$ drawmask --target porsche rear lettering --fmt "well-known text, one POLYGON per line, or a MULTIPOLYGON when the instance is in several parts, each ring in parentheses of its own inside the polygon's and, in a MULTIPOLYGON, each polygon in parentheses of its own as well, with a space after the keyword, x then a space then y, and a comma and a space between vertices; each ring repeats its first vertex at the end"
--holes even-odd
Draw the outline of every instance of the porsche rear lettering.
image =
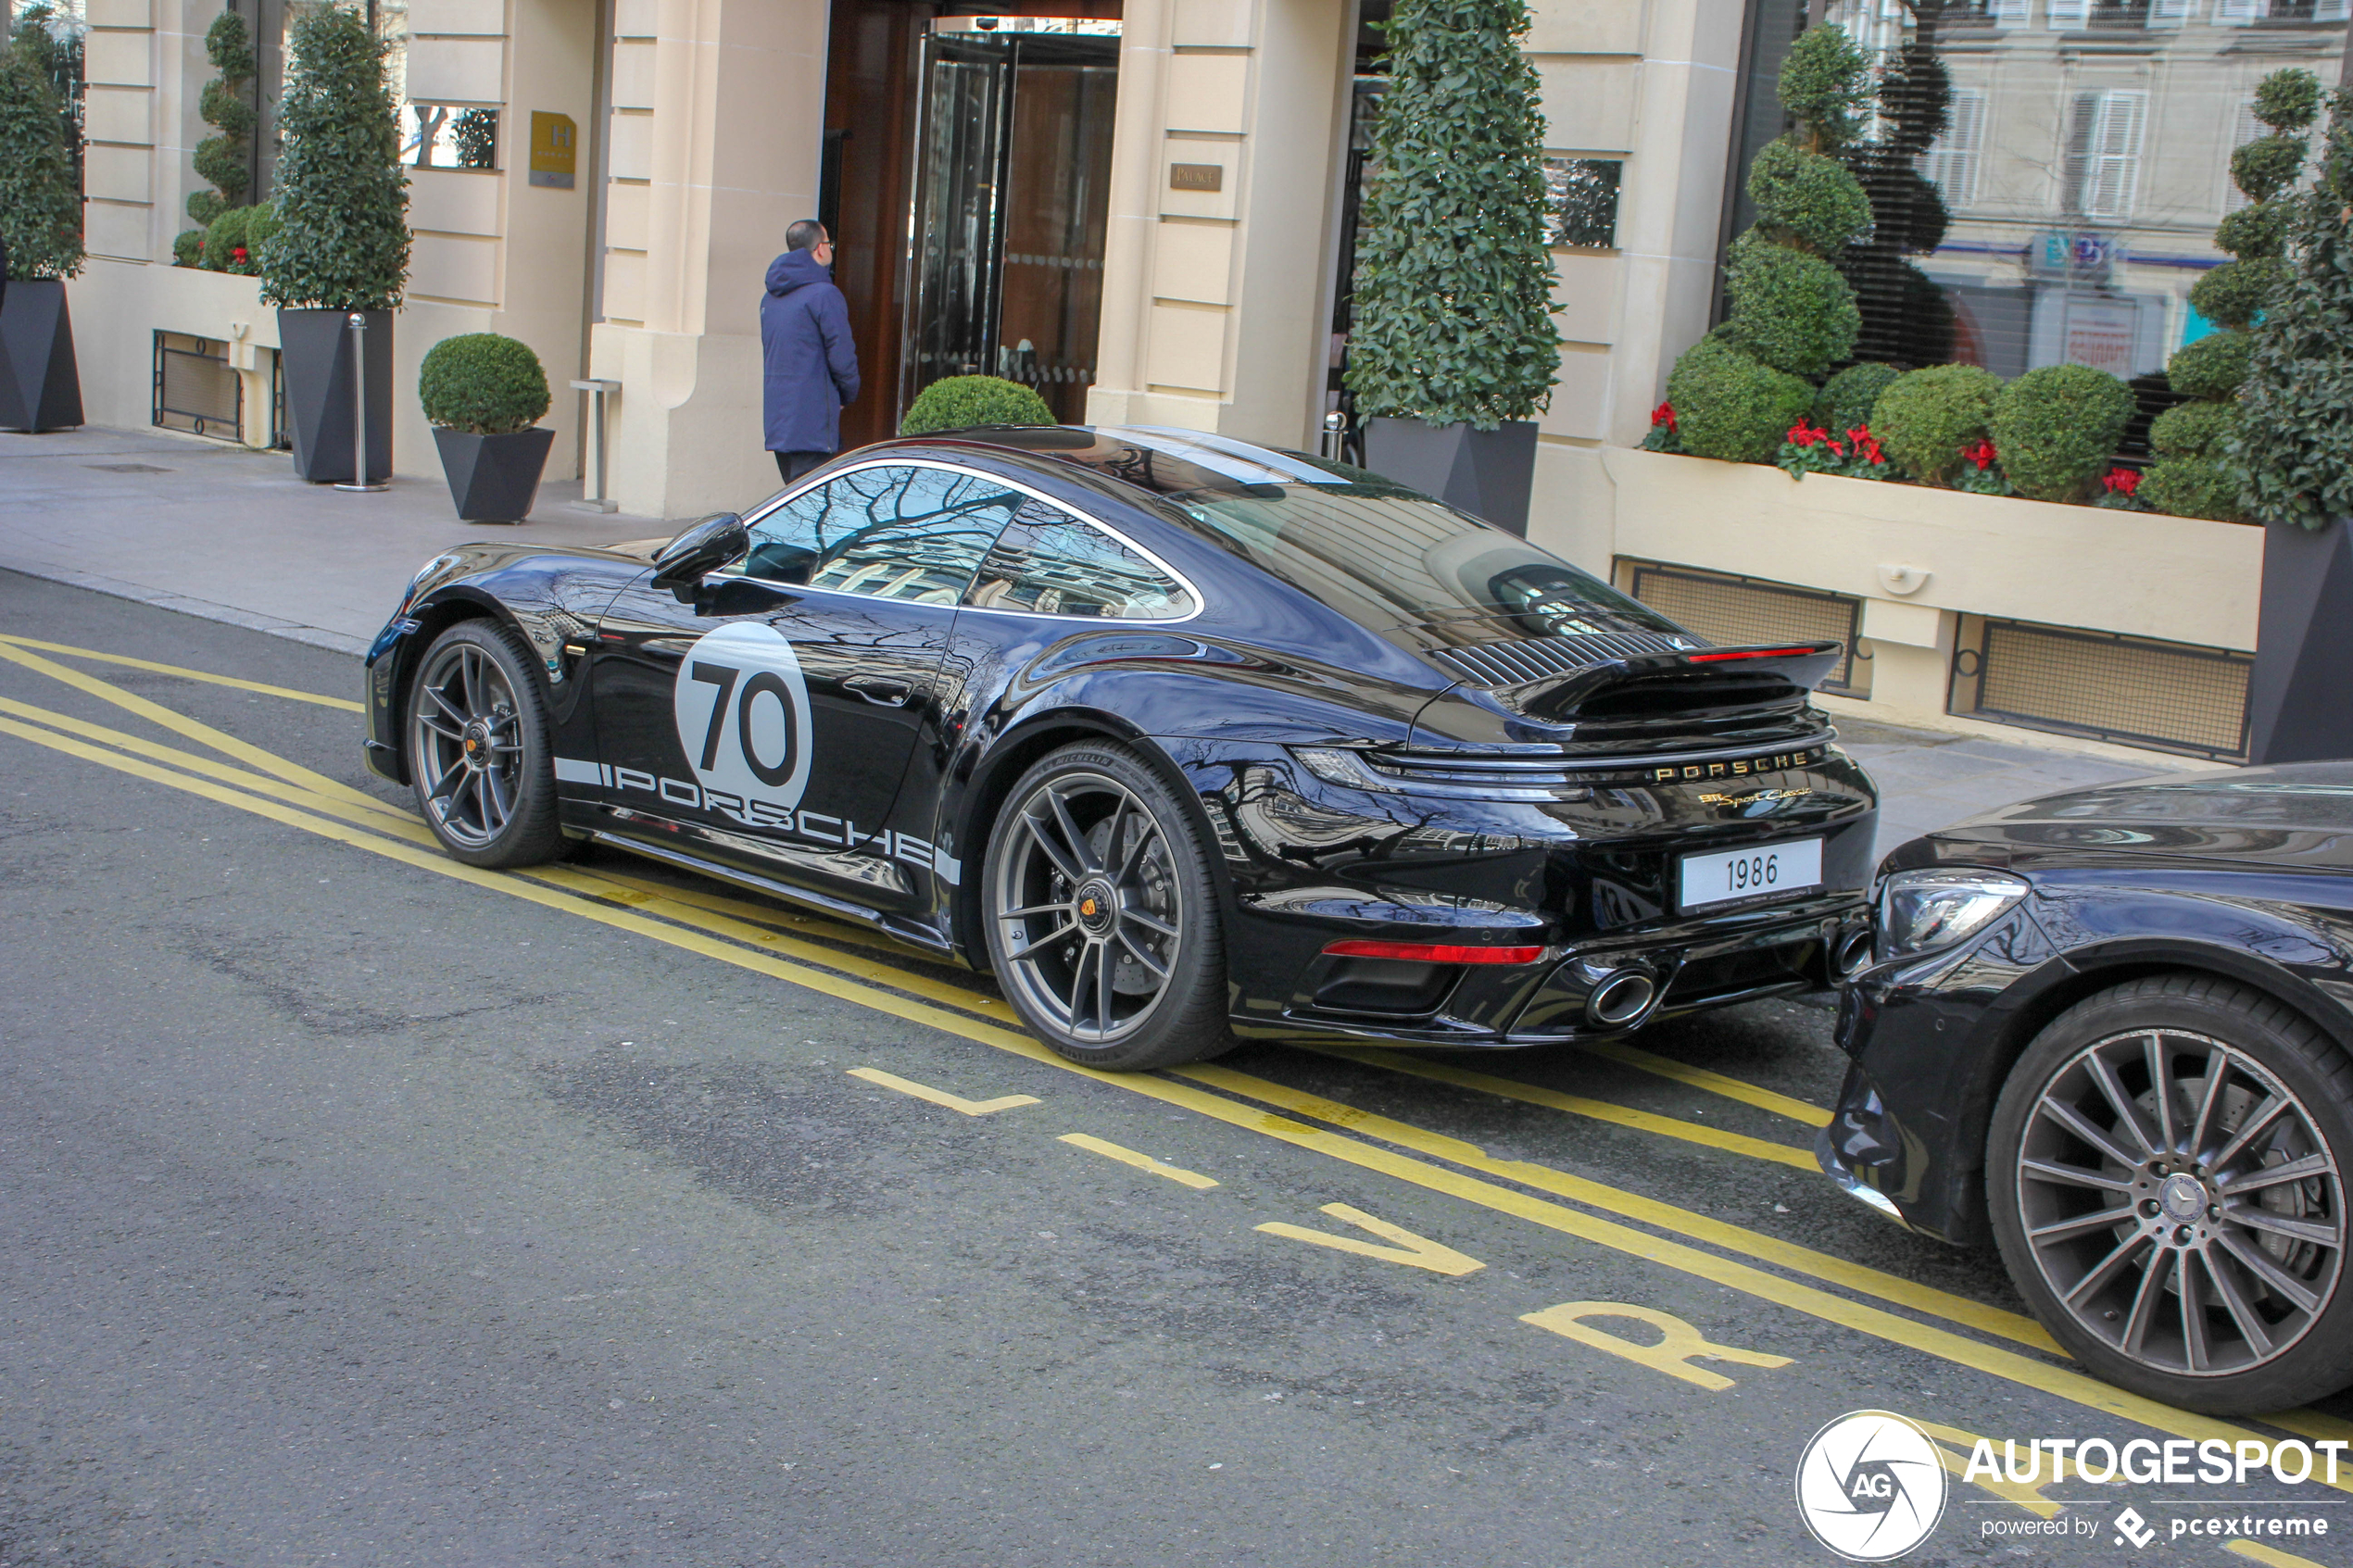
POLYGON ((1827 756, 1827 747, 1818 746, 1800 751, 1727 761, 1657 767, 1649 771, 1647 777, 1653 783, 1678 782, 1750 776, 1774 772, 1821 761, 1827 756))

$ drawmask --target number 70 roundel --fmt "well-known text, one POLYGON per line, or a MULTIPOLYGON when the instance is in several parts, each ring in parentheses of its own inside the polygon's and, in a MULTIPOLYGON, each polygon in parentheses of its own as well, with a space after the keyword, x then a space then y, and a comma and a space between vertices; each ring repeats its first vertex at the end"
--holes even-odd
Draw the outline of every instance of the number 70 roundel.
POLYGON ((694 643, 679 668, 673 699, 676 727, 686 760, 705 790, 789 811, 805 792, 810 770, 811 711, 805 679, 790 641, 770 625, 739 622, 715 630, 694 643))

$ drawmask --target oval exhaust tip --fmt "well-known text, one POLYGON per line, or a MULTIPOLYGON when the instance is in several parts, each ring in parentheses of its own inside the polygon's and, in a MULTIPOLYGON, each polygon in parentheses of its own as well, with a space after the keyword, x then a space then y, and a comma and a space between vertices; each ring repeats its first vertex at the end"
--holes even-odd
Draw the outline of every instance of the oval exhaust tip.
POLYGON ((1840 939, 1832 956, 1837 979, 1851 978, 1869 966, 1872 960, 1873 945, 1872 933, 1868 926, 1851 931, 1840 939))
POLYGON ((1650 1011, 1657 997, 1657 985, 1650 975, 1638 971, 1620 971, 1604 978, 1590 994, 1586 1010, 1590 1022, 1606 1027, 1628 1027, 1637 1022, 1650 1011))

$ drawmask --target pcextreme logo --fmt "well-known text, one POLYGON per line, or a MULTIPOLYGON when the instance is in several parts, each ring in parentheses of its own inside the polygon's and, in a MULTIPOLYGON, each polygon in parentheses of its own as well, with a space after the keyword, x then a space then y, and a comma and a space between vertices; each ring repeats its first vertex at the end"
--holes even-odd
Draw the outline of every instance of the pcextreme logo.
POLYGON ((1931 1436, 1906 1418, 1884 1411, 1868 1410, 1847 1413, 1826 1424, 1811 1439, 1802 1454, 1794 1481, 1799 1512, 1812 1534, 1833 1553, 1856 1562, 1881 1562, 1899 1557, 1925 1540, 1940 1521, 1948 1496, 1945 1474, 1931 1436))

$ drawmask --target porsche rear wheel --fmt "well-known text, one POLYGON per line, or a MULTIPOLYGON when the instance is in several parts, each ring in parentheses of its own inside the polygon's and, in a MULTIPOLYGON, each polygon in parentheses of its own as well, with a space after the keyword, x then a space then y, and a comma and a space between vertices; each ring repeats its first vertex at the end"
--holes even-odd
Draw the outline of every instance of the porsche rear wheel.
POLYGON ((448 628, 428 649, 409 695, 409 759, 412 787, 428 824, 448 854, 472 865, 497 868, 535 864, 557 858, 561 847, 547 719, 519 638, 494 621, 472 619, 448 628))
POLYGON ((1141 1071, 1199 1060, 1233 1047, 1226 1023, 1221 931, 1205 854, 1180 804, 1150 767, 1120 747, 1089 745, 1066 747, 1038 761, 1019 780, 994 824, 985 870, 984 904, 989 956, 1008 998, 1039 1037, 1068 1060, 1101 1069, 1141 1071))
POLYGON ((2325 1396, 2353 1380, 2353 1282, 2347 1279, 2347 1164, 2353 1160, 2353 1062, 2307 1020, 2262 993, 2209 977, 2174 973, 2133 981, 2090 997, 2045 1028, 2015 1067, 1995 1110, 1988 1154, 1991 1214, 2007 1270, 2044 1323, 2072 1355, 2110 1382, 2166 1402, 2215 1414, 2259 1413, 2325 1396))

